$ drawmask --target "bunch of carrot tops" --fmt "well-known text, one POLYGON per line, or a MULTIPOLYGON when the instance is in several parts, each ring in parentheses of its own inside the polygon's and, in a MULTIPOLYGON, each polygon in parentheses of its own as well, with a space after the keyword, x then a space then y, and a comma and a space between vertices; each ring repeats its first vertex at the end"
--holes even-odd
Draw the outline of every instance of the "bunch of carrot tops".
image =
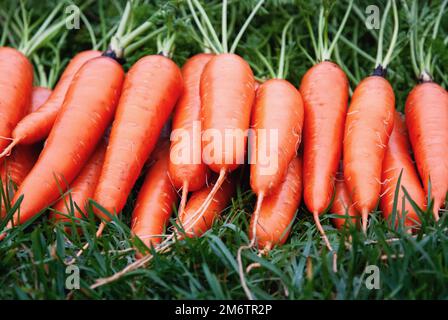
MULTIPOLYGON (((255 48, 239 44, 247 32, 258 32, 250 27, 252 20, 264 8, 265 0, 256 1, 240 29, 236 31, 234 4, 226 1, 206 7, 197 0, 186 0, 181 2, 182 22, 186 23, 203 51, 193 52, 181 68, 170 58, 175 54, 176 33, 172 24, 157 26, 157 12, 139 26, 133 26, 133 2, 127 3, 117 24, 104 38, 110 44, 101 52, 92 40, 92 48, 73 55, 56 81, 47 81, 39 61, 39 50, 56 39, 63 43, 67 35, 66 22, 55 19, 63 5, 58 6, 40 21, 30 22, 22 6, 22 17, 4 18, 2 42, 11 44, 0 47, 0 81, 1 233, 1 241, 14 241, 14 230, 49 212, 51 223, 64 226, 67 234, 82 232, 78 223, 95 215, 99 223, 96 238, 100 237, 109 222, 116 219, 124 207, 140 176, 145 175, 132 211, 131 236, 135 239, 136 261, 111 277, 98 280, 92 288, 108 283, 148 263, 156 253, 167 251, 176 241, 203 236, 228 206, 246 179, 257 198, 249 229, 249 242, 238 250, 237 257, 241 284, 248 298, 254 298, 246 283, 242 252, 256 248, 261 256, 286 242, 301 203, 311 213, 327 247, 333 254, 333 269, 337 273, 337 255, 320 222, 322 214, 334 213, 333 224, 339 229, 358 226, 366 233, 369 215, 379 206, 384 218, 395 227, 405 228, 411 233, 418 230, 422 214, 432 213, 436 222, 445 208, 448 189, 448 93, 434 78, 435 63, 430 40, 436 40, 448 1, 441 1, 439 11, 420 36, 418 23, 411 25, 409 43, 399 43, 399 2, 394 0, 386 1, 376 39, 378 47, 371 73, 361 79, 347 70, 339 54, 338 41, 355 46, 344 34, 344 28, 353 9, 353 1, 349 1, 336 29, 329 28, 329 11, 321 6, 315 31, 308 22, 310 41, 315 57, 305 51, 302 38, 293 46, 295 18, 282 22, 282 30, 275 41, 280 49, 275 59, 262 43, 255 48), (387 79, 388 66, 396 54, 398 44, 410 51, 417 82, 407 97, 403 115, 397 111, 394 89, 387 79), (305 55, 313 64, 296 84, 285 79, 293 65, 291 47, 305 55), (152 39, 157 39, 157 53, 141 57, 125 72, 123 62, 152 39), (214 24, 208 11, 221 13, 220 31, 214 24), (255 56, 251 62, 237 54, 238 49, 255 56), (386 36, 389 40, 388 50, 382 50, 386 36), (350 89, 349 79, 357 83, 354 91, 350 89), (22 35, 21 41, 14 41, 14 33, 22 35), (264 156, 275 163, 264 163, 264 156)), ((402 9, 410 20, 418 20, 419 8, 416 0, 402 9)), ((67 264, 76 261, 91 244, 87 243, 67 264)), ((94 31, 84 15, 81 21, 94 31)), ((53 59, 60 57, 56 49, 53 59)))

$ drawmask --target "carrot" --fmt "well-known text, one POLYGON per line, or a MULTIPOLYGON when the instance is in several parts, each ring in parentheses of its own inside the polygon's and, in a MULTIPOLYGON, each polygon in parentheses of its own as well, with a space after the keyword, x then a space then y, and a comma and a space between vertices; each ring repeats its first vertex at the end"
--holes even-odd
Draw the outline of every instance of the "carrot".
POLYGON ((77 176, 69 186, 69 194, 64 195, 53 207, 54 211, 52 214, 52 218, 56 222, 66 223, 71 221, 70 215, 77 219, 86 218, 86 214, 88 199, 92 197, 95 189, 104 160, 106 149, 106 145, 105 141, 101 141, 93 154, 77 176))
POLYGON ((441 1, 437 16, 429 20, 425 19, 427 8, 420 9, 416 0, 408 11, 410 21, 414 21, 409 37, 410 43, 410 55, 413 69, 419 82, 411 91, 408 96, 405 105, 406 124, 418 171, 428 198, 426 206, 432 206, 434 220, 439 221, 439 211, 444 205, 448 189, 448 92, 435 82, 433 77, 435 70, 436 55, 433 54, 432 46, 436 41, 442 18, 446 16, 445 12, 448 6, 448 1, 441 1), (422 22, 429 23, 423 28, 419 28, 422 22), (432 33, 429 27, 433 26, 432 33))
POLYGON ((30 113, 34 112, 42 106, 48 99, 52 93, 52 90, 48 88, 44 87, 36 86, 38 87, 33 87, 32 92, 31 102, 31 106, 29 111, 30 113))
POLYGON ((200 85, 201 107, 202 148, 202 161, 214 172, 219 174, 217 181, 195 215, 200 219, 225 180, 228 173, 234 171, 244 162, 247 139, 247 130, 249 130, 251 110, 254 101, 255 91, 255 81, 253 73, 248 63, 242 58, 234 53, 240 39, 254 16, 263 3, 263 0, 259 0, 239 32, 230 49, 228 49, 227 24, 227 2, 223 2, 222 29, 222 44, 218 39, 215 31, 204 9, 197 0, 187 0, 191 12, 197 25, 208 45, 216 54, 206 65, 201 76, 200 85), (192 1, 201 14, 212 34, 212 39, 207 35, 197 16, 192 1))
POLYGON ((420 208, 424 208, 425 202, 425 195, 415 167, 410 155, 411 148, 409 143, 405 120, 400 113, 396 111, 395 114, 394 125, 383 162, 382 171, 382 185, 380 207, 382 211, 384 218, 388 219, 393 210, 394 202, 394 198, 400 175, 401 173, 400 189, 398 195, 397 212, 400 219, 406 213, 404 220, 405 226, 414 227, 420 222, 420 219, 409 201, 405 196, 402 188, 406 189, 411 198, 420 208), (405 212, 402 212, 403 204, 405 212))
POLYGON ((101 56, 101 52, 93 50, 85 51, 78 54, 71 60, 54 89, 51 95, 44 105, 35 112, 33 112, 26 116, 21 120, 17 124, 12 132, 12 141, 9 145, 0 155, 2 157, 10 153, 13 147, 18 144, 32 144, 45 139, 48 135, 53 125, 59 111, 63 103, 70 84, 75 76, 76 72, 88 61, 95 57, 101 56))
POLYGON ((217 133, 217 140, 203 136, 202 142, 203 152, 203 159, 212 171, 219 173, 222 181, 225 173, 237 169, 244 159, 247 137, 244 136, 242 148, 231 146, 230 150, 225 150, 226 144, 226 135, 240 143, 239 134, 244 133, 249 129, 251 110, 255 95, 253 74, 247 62, 235 54, 220 54, 212 58, 205 68, 201 77, 201 99, 202 107, 201 111, 203 132, 217 133), (225 133, 226 129, 231 133, 225 133))
POLYGON ((257 200, 249 229, 250 241, 248 245, 241 246, 238 250, 237 255, 241 284, 249 299, 253 297, 246 284, 243 267, 242 256, 243 250, 249 249, 258 244, 262 246, 263 251, 269 251, 273 245, 282 244, 286 239, 289 232, 288 224, 292 222, 293 217, 301 198, 301 172, 299 173, 300 179, 300 188, 290 180, 295 178, 297 184, 297 176, 293 178, 288 176, 301 171, 301 163, 294 160, 301 140, 304 112, 303 102, 300 92, 290 83, 283 79, 285 75, 284 67, 285 61, 286 33, 293 20, 291 18, 283 28, 279 62, 279 67, 276 75, 270 66, 271 79, 258 86, 251 121, 252 134, 250 144, 251 149, 250 160, 250 184, 253 191, 257 196, 257 200), (289 207, 279 203, 285 199, 281 188, 286 183, 290 189, 288 195, 292 196, 289 207), (268 200, 266 207, 262 204, 266 196, 268 200), (280 208, 285 211, 282 216, 279 212, 280 208), (262 239, 257 239, 259 234, 262 239), (293 193, 299 191, 299 195, 293 193), (286 237, 282 238, 282 232, 286 237))
POLYGON ((362 81, 356 88, 353 95, 346 121, 344 141, 344 175, 346 183, 357 211, 361 212, 363 230, 366 230, 368 213, 374 210, 376 206, 381 193, 381 183, 382 165, 390 135, 393 129, 395 100, 393 89, 387 80, 380 76, 370 76, 362 81))
POLYGON ((215 186, 216 182, 193 193, 188 201, 184 210, 179 217, 179 224, 183 227, 186 237, 199 237, 204 233, 211 228, 214 222, 219 216, 222 211, 228 206, 233 194, 235 190, 235 184, 232 178, 230 176, 222 183, 218 190, 220 191, 214 195, 210 204, 205 210, 203 215, 199 219, 195 214, 209 195, 211 191, 215 186))
POLYGON ((220 54, 212 58, 205 68, 201 77, 201 114, 203 135, 202 136, 202 159, 213 172, 220 173, 217 182, 202 206, 197 209, 200 217, 207 209, 212 199, 224 181, 228 173, 238 168, 244 161, 247 139, 246 132, 249 127, 251 109, 254 98, 254 79, 252 71, 247 63, 240 57, 234 54, 220 54))
MULTIPOLYGON (((176 102, 182 91, 182 78, 180 70, 174 62, 168 58, 161 55, 150 55, 142 58, 133 65, 127 75, 123 86, 123 90, 112 127, 109 143, 99 181, 93 199, 105 208, 110 214, 115 214, 121 211, 133 186, 156 143, 163 126, 171 113, 176 102)), ((98 210, 94 210, 100 218, 110 221, 110 217, 98 210)))
POLYGON ((382 25, 378 42, 379 46, 375 69, 372 75, 362 80, 355 89, 348 112, 345 127, 343 149, 343 164, 344 178, 356 210, 361 213, 363 231, 366 232, 369 212, 375 209, 381 194, 381 186, 382 164, 394 123, 395 97, 391 84, 385 79, 386 72, 398 35, 398 15, 396 2, 393 0, 394 22, 394 28, 389 48, 383 60, 381 49, 387 15, 392 3, 388 2, 383 16, 382 25))
POLYGON ((406 120, 410 141, 412 145, 417 166, 426 193, 430 193, 434 200, 433 213, 436 220, 440 219, 438 212, 442 206, 443 207, 446 195, 448 191, 448 93, 439 85, 433 82, 425 82, 416 86, 410 93, 407 98, 405 108, 406 120))
POLYGON ((357 219, 358 214, 354 207, 344 179, 343 173, 338 171, 336 178, 334 199, 331 207, 330 212, 338 215, 352 217, 351 219, 340 217, 333 218, 332 221, 337 229, 341 229, 345 227, 349 223, 357 224, 357 219))
POLYGON ((255 217, 255 215, 252 215, 250 228, 250 238, 254 239, 254 230, 259 248, 270 250, 273 246, 282 244, 287 240, 297 209, 299 208, 302 196, 302 162, 301 158, 296 157, 291 160, 288 166, 286 174, 276 188, 265 198, 259 213, 258 223, 254 229, 255 217))
POLYGON ((40 156, 36 164, 20 186, 16 193, 12 202, 14 205, 23 196, 19 211, 14 214, 13 219, 8 225, 7 230, 14 225, 26 222, 57 199, 61 192, 67 188, 67 183, 71 183, 80 171, 93 152, 108 125, 111 121, 116 107, 124 76, 123 68, 114 60, 105 56, 92 59, 81 67, 70 86, 61 109, 40 156))
MULTIPOLYGON (((328 249, 333 252, 334 263, 333 268, 336 272, 336 255, 318 217, 329 208, 334 191, 334 181, 341 155, 343 133, 348 101, 348 93, 349 87, 347 77, 338 65, 329 61, 339 38, 344 28, 354 1, 350 1, 339 27, 330 44, 327 40, 329 36, 323 33, 328 32, 328 18, 322 5, 320 9, 318 25, 318 45, 312 40, 316 58, 313 62, 313 67, 306 72, 301 81, 300 88, 304 103, 303 154, 304 203, 313 216, 316 225, 328 249)), ((311 39, 316 39, 314 35, 310 26, 311 39)))
POLYGON ((161 242, 166 227, 173 211, 173 207, 177 202, 177 193, 171 182, 168 172, 170 152, 169 151, 169 144, 165 144, 163 148, 159 151, 156 159, 150 168, 147 174, 144 182, 139 192, 135 207, 132 214, 131 229, 133 236, 137 236, 147 247, 156 246, 161 242))
POLYGON ((15 49, 7 47, 0 47, 0 76, 0 120, 0 150, 2 150, 7 146, 13 130, 16 125, 29 109, 31 101, 33 74, 33 68, 26 56, 19 51, 15 49))
MULTIPOLYGON (((13 197, 15 186, 19 186, 30 171, 36 162, 41 149, 41 145, 31 145, 29 146, 20 146, 11 152, 11 156, 3 161, 0 166, 0 175, 5 192, 8 192, 8 199, 13 197), (10 189, 10 183, 11 181, 14 185, 10 189)), ((32 112, 42 106, 51 93, 50 89, 42 87, 34 87, 32 90, 32 94, 30 112, 32 112)), ((3 217, 5 213, 5 205, 1 209, 0 216, 3 217)))
POLYGON ((329 248, 331 246, 320 224, 319 217, 329 206, 335 190, 335 177, 341 156, 343 135, 348 102, 348 81, 344 72, 335 63, 324 61, 312 67, 304 76, 299 87, 304 100, 305 113, 303 139, 304 152, 303 161, 304 201, 308 209, 312 213, 317 226, 329 248))
POLYGON ((202 162, 201 155, 201 143, 200 116, 201 112, 200 89, 200 78, 205 66, 212 58, 213 54, 197 54, 189 59, 181 69, 184 83, 184 91, 174 111, 173 117, 172 128, 170 153, 169 172, 173 185, 178 189, 182 188, 182 196, 178 214, 181 214, 186 204, 187 196, 189 191, 196 191, 202 188, 206 184, 207 166, 202 162))
MULTIPOLYGON (((264 198, 275 192, 284 179, 288 171, 288 167, 294 157, 300 143, 304 114, 302 98, 298 90, 286 80, 280 79, 271 79, 262 84, 258 89, 251 120, 253 133, 250 174, 250 182, 252 190, 257 194, 257 204, 253 216, 255 220, 253 234, 256 226, 264 198)), ((278 224, 271 224, 270 228, 276 229, 278 224)), ((268 234, 271 230, 265 230, 268 234)))

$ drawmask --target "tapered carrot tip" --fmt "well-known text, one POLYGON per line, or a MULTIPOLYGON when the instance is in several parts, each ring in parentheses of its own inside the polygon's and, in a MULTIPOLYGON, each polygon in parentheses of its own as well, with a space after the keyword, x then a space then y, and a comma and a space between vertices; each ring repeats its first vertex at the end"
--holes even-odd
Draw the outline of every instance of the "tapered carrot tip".
POLYGON ((20 139, 14 139, 0 154, 0 158, 2 158, 11 154, 11 152, 15 145, 17 145, 19 143, 20 139))
POLYGON ((316 226, 320 233, 327 247, 330 252, 333 252, 333 272, 337 273, 337 255, 336 251, 334 251, 326 234, 320 222, 319 215, 320 214, 316 211, 317 212, 313 212, 313 216, 316 226))
POLYGON ((436 222, 439 221, 440 217, 439 214, 439 210, 440 206, 439 205, 435 203, 433 209, 433 215, 436 222))
POLYGON ((4 232, 0 234, 0 241, 1 241, 5 238, 7 234, 5 230, 4 232))
MULTIPOLYGON (((75 257, 66 264, 70 265, 73 264, 76 260, 77 257, 78 258, 88 249, 90 245, 88 241, 76 254, 76 258, 75 259, 75 257)), ((103 221, 102 221, 99 226, 97 230, 95 235, 97 239, 98 238, 101 237, 102 234, 106 225, 107 224, 103 221)))
POLYGON ((365 234, 367 230, 368 216, 368 212, 367 210, 363 210, 362 215, 362 229, 365 234))
POLYGON ((183 185, 181 199, 178 211, 179 218, 185 209, 187 199, 188 195, 188 183, 186 180, 183 185))

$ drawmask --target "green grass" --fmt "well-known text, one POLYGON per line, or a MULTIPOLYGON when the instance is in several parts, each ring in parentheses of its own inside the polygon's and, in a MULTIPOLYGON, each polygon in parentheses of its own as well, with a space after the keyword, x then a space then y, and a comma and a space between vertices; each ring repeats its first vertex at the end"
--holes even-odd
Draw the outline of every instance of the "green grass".
MULTIPOLYGON (((245 295, 240 282, 236 259, 238 247, 248 242, 247 229, 255 198, 248 189, 246 167, 232 204, 222 215, 211 230, 199 239, 188 239, 174 243, 169 252, 156 254, 148 266, 132 272, 117 281, 93 290, 88 289, 96 279, 111 276, 134 261, 133 244, 130 240, 129 224, 133 206, 141 181, 137 183, 122 214, 108 225, 102 237, 94 239, 97 224, 93 218, 81 223, 84 235, 66 234, 60 226, 52 226, 45 213, 28 225, 16 228, 0 245, 0 299, 186 299, 244 299, 245 295), (79 268, 81 289, 70 291, 65 288, 67 262, 88 241, 92 245, 74 264, 79 268)), ((243 254, 244 266, 257 262, 261 265, 245 276, 250 289, 257 299, 448 299, 448 221, 443 211, 437 224, 428 213, 422 214, 422 227, 413 237, 401 228, 391 229, 378 211, 372 214, 367 236, 352 227, 342 232, 334 229, 329 222, 330 215, 324 215, 323 223, 332 244, 338 252, 338 273, 332 272, 332 254, 327 251, 309 213, 303 207, 298 211, 288 242, 283 246, 272 250, 268 256, 258 257, 256 251, 247 250, 243 254), (377 265, 380 271, 380 290, 370 290, 365 286, 366 269, 370 265, 377 265)), ((287 78, 297 86, 302 76, 311 65, 299 47, 300 43, 311 55, 312 51, 305 21, 309 17, 313 26, 317 23, 315 17, 318 6, 305 1, 270 0, 256 17, 239 47, 239 53, 252 63, 257 77, 267 76, 267 70, 254 52, 258 49, 276 67, 281 31, 291 15, 296 17, 288 44, 289 73, 287 78)), ((135 26, 153 13, 164 3, 164 9, 156 19, 156 25, 160 26, 166 21, 177 31, 176 48, 173 59, 180 64, 193 54, 202 50, 194 38, 188 21, 176 19, 182 16, 182 10, 175 6, 184 3, 179 0, 166 3, 162 1, 140 1, 134 17, 135 26)), ((376 53, 376 33, 366 29, 357 14, 351 14, 343 33, 354 45, 339 42, 338 52, 346 70, 353 74, 351 85, 372 71, 373 64, 355 51, 353 45, 374 57, 376 53)), ((389 78, 396 92, 398 109, 403 110, 406 95, 416 83, 410 59, 408 39, 409 23, 399 1, 400 30, 397 54, 391 62, 389 78)), ((68 32, 66 41, 59 42, 57 36, 46 46, 37 52, 46 72, 51 71, 55 45, 63 62, 76 52, 91 47, 90 35, 85 28, 78 31, 68 32)), ((119 8, 124 8, 124 1, 104 1, 90 2, 84 11, 99 42, 119 19, 119 8)), ((448 59, 447 48, 441 44, 448 33, 447 19, 442 22, 440 37, 435 42, 433 55, 437 55, 441 73, 434 75, 437 81, 443 83, 448 59)), ((33 7, 32 17, 44 15, 51 11, 55 1, 34 2, 27 1, 27 8, 33 7)), ((333 4, 330 16, 330 30, 336 30, 346 8, 344 4, 333 4)), ((126 69, 142 55, 156 53, 155 39, 127 58, 126 69)), ((229 12, 249 12, 255 1, 243 1, 229 4, 229 12)), ((427 9, 421 23, 429 22, 437 12, 439 1, 427 9)), ((355 1, 360 9, 375 2, 383 9, 384 1, 355 1)), ((0 4, 0 9, 6 12, 14 6, 12 0, 0 4)), ((220 24, 220 11, 213 8, 212 21, 220 24)), ((385 47, 391 35, 391 18, 385 33, 385 47)), ((235 26, 242 25, 238 17, 235 26)), ((105 41, 99 48, 105 49, 105 41)), ((206 7, 217 6, 215 2, 206 7)))
MULTIPOLYGON (((253 262, 259 262, 261 267, 253 269, 246 277, 253 295, 261 299, 446 299, 448 295, 448 273, 447 222, 445 216, 436 225, 429 214, 423 220, 422 229, 414 237, 402 230, 394 231, 375 213, 372 217, 368 233, 364 235, 356 229, 349 229, 344 232, 337 231, 326 222, 325 226, 332 243, 338 252, 338 273, 332 272, 332 256, 325 248, 308 212, 301 208, 295 221, 289 241, 283 247, 273 249, 267 257, 258 257, 255 251, 247 251, 243 254, 245 266, 253 262), (365 284, 367 265, 377 265, 380 271, 380 289, 369 290, 365 284)), ((86 221, 82 225, 93 245, 74 263, 80 269, 81 289, 73 291, 72 299, 96 298, 137 299, 141 298, 158 299, 226 299, 245 298, 239 279, 236 257, 238 246, 247 243, 247 223, 253 198, 249 192, 245 192, 238 201, 238 196, 211 230, 201 238, 176 242, 169 252, 155 256, 148 266, 132 272, 117 281, 93 290, 88 289, 96 279, 109 276, 120 270, 134 260, 132 244, 129 240, 128 215, 109 225, 101 238, 93 240, 95 225, 86 221)), ((85 239, 65 234, 61 227, 53 227, 46 218, 42 218, 24 232, 21 227, 0 244, 1 259, 0 264, 0 298, 41 299, 65 299, 70 291, 65 289, 66 273, 66 262, 85 243, 85 239)))

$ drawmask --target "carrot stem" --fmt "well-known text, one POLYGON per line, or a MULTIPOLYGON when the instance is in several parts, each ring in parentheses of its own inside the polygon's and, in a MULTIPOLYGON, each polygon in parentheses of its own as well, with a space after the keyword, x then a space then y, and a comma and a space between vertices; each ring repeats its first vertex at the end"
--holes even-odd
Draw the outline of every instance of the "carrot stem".
POLYGON ((250 23, 257 12, 264 2, 264 0, 259 0, 259 1, 250 14, 241 28, 234 41, 230 49, 230 53, 234 53, 237 47, 239 42, 250 23))
POLYGON ((397 8, 395 0, 392 1, 393 7, 394 26, 392 38, 387 52, 385 57, 382 63, 383 68, 386 69, 388 65, 391 60, 392 54, 394 50, 397 41, 399 28, 399 20, 397 8))
POLYGON ((286 42, 286 36, 288 29, 292 23, 294 19, 295 18, 290 18, 288 22, 285 25, 282 32, 281 43, 280 55, 278 71, 277 76, 277 78, 281 79, 285 78, 285 62, 286 42))
POLYGON ((222 42, 223 52, 226 53, 228 52, 228 48, 227 29, 227 0, 223 0, 222 17, 222 42))

